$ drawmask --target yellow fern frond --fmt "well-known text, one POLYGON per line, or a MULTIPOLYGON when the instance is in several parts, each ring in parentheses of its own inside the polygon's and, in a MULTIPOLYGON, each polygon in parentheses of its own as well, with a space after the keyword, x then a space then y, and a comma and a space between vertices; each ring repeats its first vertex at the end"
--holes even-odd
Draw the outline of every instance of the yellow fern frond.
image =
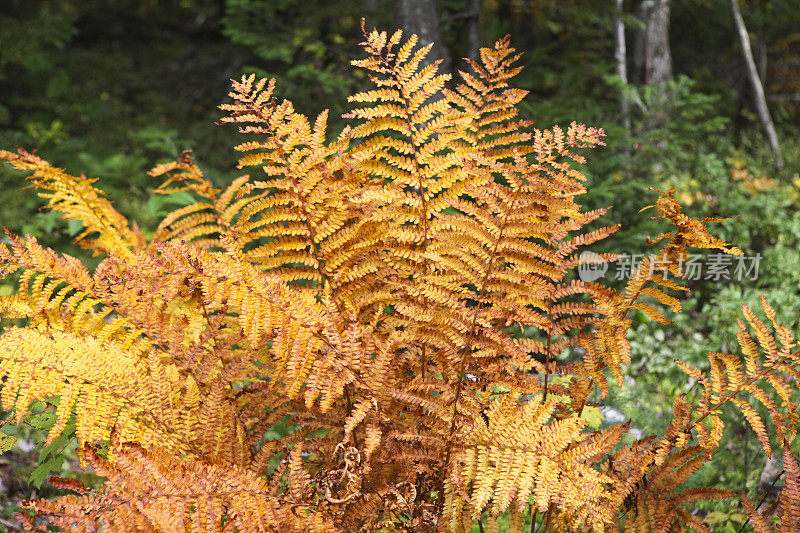
POLYGON ((135 225, 130 229, 125 218, 113 208, 102 192, 91 185, 96 179, 72 176, 57 168, 35 155, 20 148, 17 154, 0 150, 0 159, 6 160, 16 168, 35 172, 29 179, 33 186, 45 192, 39 192, 39 196, 48 199, 48 207, 52 210, 62 212, 65 220, 80 220, 85 228, 75 239, 78 244, 92 250, 97 254, 101 253, 114 254, 122 258, 130 257, 131 250, 142 249, 146 243, 144 237, 135 225))
POLYGON ((614 438, 603 444, 596 443, 579 452, 574 446, 585 440, 581 431, 585 422, 575 417, 549 422, 556 408, 556 401, 542 402, 541 396, 536 396, 519 405, 515 394, 509 393, 491 403, 486 412, 488 424, 476 427, 461 436, 456 444, 458 468, 446 482, 450 485, 445 494, 446 506, 452 513, 448 518, 454 531, 459 531, 458 520, 464 507, 468 508, 474 521, 487 506, 494 517, 514 505, 520 512, 527 503, 529 494, 533 495, 535 507, 541 512, 546 511, 551 504, 555 504, 570 516, 570 527, 577 528, 581 525, 601 529, 613 519, 606 508, 607 493, 604 485, 612 480, 595 470, 586 458, 607 452, 614 443, 614 438))
POLYGON ((147 172, 153 177, 166 176, 165 180, 154 192, 160 194, 171 194, 187 191, 192 191, 207 201, 194 203, 170 212, 160 223, 152 240, 154 242, 190 242, 202 248, 223 248, 222 236, 232 236, 232 227, 243 209, 248 205, 258 200, 262 195, 252 195, 241 197, 247 190, 249 176, 245 175, 236 179, 223 191, 214 188, 194 162, 190 152, 184 152, 179 160, 159 165, 147 172))
POLYGON ((194 386, 191 379, 159 387, 151 383, 147 367, 116 343, 96 341, 90 337, 82 338, 66 333, 44 333, 30 329, 11 328, 0 337, 0 347, 4 363, 0 372, 5 381, 2 392, 3 409, 15 411, 19 420, 26 413, 30 404, 36 400, 47 401, 54 397, 59 397, 56 421, 46 440, 50 443, 62 432, 74 408, 77 415, 77 436, 80 443, 92 444, 109 439, 113 429, 127 440, 150 445, 159 443, 178 452, 188 452, 188 443, 178 436, 193 432, 184 425, 190 420, 180 414, 180 409, 173 409, 172 404, 181 404, 181 391, 194 386))
MULTIPOLYGON (((715 425, 721 425, 719 407, 728 402, 733 403, 742 413, 755 432, 765 452, 769 456, 772 452, 766 425, 757 411, 748 401, 736 396, 745 392, 765 407, 780 438, 792 439, 796 435, 800 419, 797 406, 786 383, 786 379, 796 379, 800 366, 800 352, 790 352, 795 343, 790 331, 776 321, 774 312, 762 295, 762 307, 776 330, 776 334, 772 334, 764 323, 746 305, 742 304, 742 312, 756 334, 757 344, 750 335, 744 323, 739 322, 738 336, 745 359, 743 369, 740 357, 736 355, 708 353, 710 368, 707 374, 685 364, 678 365, 704 387, 695 427, 699 426, 702 421, 708 421, 715 425), (780 400, 780 407, 769 395, 764 385, 770 386, 780 400), (780 338, 780 349, 775 336, 780 338), (759 352, 758 345, 763 350, 763 354, 759 352)), ((716 446, 716 442, 712 440, 707 446, 716 446)))

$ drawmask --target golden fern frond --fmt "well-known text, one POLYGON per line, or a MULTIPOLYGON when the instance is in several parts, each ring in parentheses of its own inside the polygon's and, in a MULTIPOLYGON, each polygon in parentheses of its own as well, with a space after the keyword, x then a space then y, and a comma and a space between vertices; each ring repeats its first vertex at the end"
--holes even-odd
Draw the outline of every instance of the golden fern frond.
POLYGON ((361 43, 368 55, 366 59, 352 61, 353 65, 365 68, 377 89, 356 94, 349 101, 371 105, 353 110, 344 117, 364 120, 349 133, 354 140, 364 139, 349 152, 361 169, 386 181, 389 194, 381 215, 391 222, 392 232, 397 232, 397 241, 390 246, 400 268, 403 264, 413 272, 416 266, 430 261, 421 256, 418 247, 425 247, 430 237, 429 222, 431 215, 447 208, 444 199, 459 196, 462 185, 472 179, 462 163, 471 157, 468 150, 455 142, 460 135, 459 120, 450 110, 450 104, 441 91, 450 75, 436 73, 438 62, 419 68, 430 49, 430 45, 414 50, 418 40, 414 35, 401 45, 402 31, 397 31, 389 38, 385 32, 364 30, 365 41, 361 43))
POLYGON ((194 162, 191 152, 186 151, 175 161, 158 165, 147 173, 153 177, 166 176, 165 180, 154 192, 158 194, 171 194, 187 191, 192 191, 207 201, 193 203, 169 213, 159 224, 152 241, 180 241, 189 242, 201 248, 222 248, 221 236, 233 234, 231 227, 243 208, 258 198, 253 196, 238 197, 244 192, 249 176, 245 175, 236 179, 223 191, 214 188, 194 162))
POLYGON ((539 394, 520 404, 516 394, 510 393, 491 402, 486 412, 489 422, 463 431, 457 440, 453 470, 445 481, 445 515, 452 531, 462 531, 461 515, 467 511, 474 522, 486 506, 494 517, 514 505, 521 513, 532 494, 535 507, 542 513, 553 503, 570 516, 570 527, 576 529, 582 526, 601 529, 613 519, 607 506, 608 495, 606 486, 612 479, 594 469, 590 461, 595 455, 607 453, 615 443, 611 440, 583 448, 574 446, 586 439, 581 430, 586 423, 576 416, 553 421, 552 416, 557 406, 554 400, 543 402, 539 394))
POLYGON ((0 271, 7 274, 17 271, 21 272, 16 294, 0 297, 0 311, 5 318, 29 318, 31 326, 47 329, 65 330, 80 335, 89 335, 101 341, 108 340, 117 342, 133 355, 144 358, 152 346, 159 350, 166 349, 177 360, 182 359, 180 354, 199 339, 208 321, 201 307, 187 298, 191 291, 178 291, 166 297, 157 290, 165 280, 155 280, 151 256, 145 251, 136 251, 127 261, 121 261, 116 257, 110 257, 102 261, 92 277, 73 257, 56 255, 53 251, 40 246, 33 237, 28 236, 24 241, 9 233, 10 248, 0 244, 0 271), (154 290, 147 291, 126 279, 132 271, 137 279, 147 279, 150 284, 154 284, 154 290))
POLYGON ((484 157, 496 161, 514 154, 525 153, 527 148, 522 143, 531 139, 532 135, 523 130, 533 124, 532 121, 515 119, 519 113, 517 106, 529 91, 509 87, 508 81, 522 70, 513 65, 520 56, 510 44, 510 37, 506 36, 495 43, 494 48, 480 48, 480 62, 467 60, 474 74, 458 71, 464 83, 458 85, 455 91, 443 89, 449 100, 461 109, 472 120, 465 128, 469 143, 475 147, 484 157))
POLYGON ((795 342, 789 329, 777 322, 774 311, 762 295, 761 304, 765 314, 771 321, 776 333, 772 334, 767 327, 746 305, 742 304, 742 312, 757 336, 754 341, 743 322, 739 320, 737 337, 744 356, 744 368, 740 356, 730 354, 708 353, 709 369, 707 373, 677 360, 679 367, 703 387, 702 396, 694 425, 701 437, 701 444, 710 448, 716 447, 721 436, 721 430, 709 432, 703 423, 722 427, 719 408, 727 402, 733 403, 742 413, 754 431, 766 454, 771 456, 772 450, 766 425, 757 411, 748 400, 736 396, 746 393, 765 407, 779 438, 793 439, 800 424, 797 405, 793 400, 789 380, 797 380, 800 375, 800 352, 792 352, 795 342), (773 399, 765 386, 771 387, 780 399, 780 407, 773 399))
POLYGON ((242 133, 267 134, 265 142, 248 142, 237 146, 236 150, 254 152, 239 160, 239 167, 259 165, 271 179, 250 183, 243 192, 261 191, 236 205, 237 217, 232 229, 247 261, 276 272, 286 282, 315 285, 320 293, 324 286, 333 284, 333 290, 347 284, 346 276, 357 267, 355 254, 362 259, 367 246, 357 238, 360 233, 381 233, 370 227, 369 219, 355 216, 360 212, 358 200, 368 193, 371 181, 353 169, 349 156, 342 155, 349 143, 349 135, 346 131, 335 141, 326 143, 327 112, 321 113, 312 126, 304 115, 295 113, 290 102, 276 103, 273 97, 274 79, 265 88, 266 80, 255 81, 253 76, 234 83, 231 95, 237 103, 219 106, 230 114, 221 121, 253 125, 239 128, 242 133))
POLYGON ((54 501, 40 500, 23 502, 23 507, 48 515, 53 525, 84 531, 139 531, 254 532, 338 532, 331 517, 325 515, 323 506, 312 506, 303 501, 294 501, 291 495, 275 496, 267 483, 258 475, 233 465, 204 462, 197 459, 177 457, 169 451, 157 447, 147 450, 133 443, 115 446, 109 459, 100 458, 90 447, 79 448, 82 461, 107 480, 101 490, 95 491, 76 486, 74 482, 64 485, 67 489, 79 491, 80 496, 64 496, 54 501))
POLYGON ((647 296, 664 305, 671 307, 674 312, 680 312, 682 306, 678 299, 664 292, 663 288, 684 291, 688 291, 677 281, 684 275, 683 266, 688 248, 715 249, 734 255, 741 255, 742 251, 711 235, 704 225, 709 222, 721 222, 729 219, 716 219, 708 218, 701 221, 692 219, 683 213, 683 207, 673 198, 674 190, 666 191, 651 189, 661 195, 654 204, 643 209, 655 207, 659 214, 651 218, 668 220, 674 227, 674 231, 661 234, 654 239, 648 239, 648 243, 666 242, 658 254, 644 258, 640 264, 633 272, 623 292, 622 299, 617 305, 621 310, 640 308, 653 318, 664 319, 657 313, 651 312, 649 307, 638 300, 642 296, 647 296), (669 273, 676 277, 676 282, 668 279, 669 273))
POLYGON ((742 251, 736 247, 730 245, 708 233, 705 224, 712 222, 723 222, 731 218, 707 218, 701 221, 692 219, 683 213, 683 208, 673 197, 675 190, 664 191, 650 188, 661 195, 654 205, 644 207, 641 212, 654 206, 660 214, 651 218, 666 218, 675 226, 675 230, 665 234, 661 234, 650 241, 654 243, 663 240, 668 240, 665 250, 669 256, 678 255, 686 247, 717 249, 733 255, 742 255, 742 251))
POLYGON ((18 289, 14 295, 0 297, 0 312, 4 318, 29 318, 33 327, 49 328, 51 324, 77 334, 92 335, 101 340, 111 340, 118 342, 134 355, 140 355, 146 352, 149 342, 140 338, 141 332, 123 317, 114 316, 112 305, 101 299, 96 281, 75 258, 68 256, 59 256, 54 252, 39 245, 34 237, 27 235, 24 241, 7 231, 10 248, 0 243, 0 272, 6 276, 16 272, 20 273, 18 289))
POLYGON ((59 397, 55 424, 48 434, 47 443, 52 442, 63 430, 73 411, 76 415, 76 436, 81 444, 93 444, 108 440, 113 430, 127 441, 139 442, 146 446, 158 444, 180 453, 207 453, 212 456, 221 439, 228 447, 220 452, 231 459, 230 452, 244 462, 244 434, 231 416, 219 415, 226 407, 212 401, 204 408, 197 385, 190 376, 182 376, 173 368, 158 364, 162 354, 152 353, 144 361, 132 355, 117 343, 55 332, 45 333, 31 329, 11 328, 0 337, 0 346, 3 362, 0 374, 5 380, 1 396, 3 409, 15 411, 19 421, 34 401, 48 401, 52 398, 59 397), (218 423, 211 428, 203 424, 213 415, 218 423), (220 432, 219 436, 206 434, 209 430, 220 432))
MULTIPOLYGON (((408 73, 416 68, 426 52, 425 48, 413 55, 414 38, 394 50, 403 36, 371 32, 365 42, 370 57, 357 64, 370 70, 378 89, 355 96, 355 102, 380 102, 372 110, 356 110, 348 116, 366 120, 352 134, 365 140, 353 151, 363 170, 386 180, 386 192, 372 215, 388 223, 382 245, 392 259, 390 283, 355 305, 362 308, 382 297, 391 308, 374 322, 384 334, 395 330, 412 331, 414 339, 401 356, 413 373, 425 380, 431 372, 439 373, 449 382, 457 383, 446 392, 399 390, 392 399, 414 407, 430 419, 435 442, 445 441, 445 457, 451 457, 462 431, 478 422, 480 415, 469 408, 469 398, 501 379, 532 392, 542 388, 540 381, 524 374, 528 370, 569 372, 553 363, 543 365, 535 358, 544 353, 546 362, 576 343, 573 331, 589 326, 603 309, 591 299, 607 302, 610 298, 599 285, 565 279, 578 266, 575 250, 611 234, 616 226, 582 234, 578 232, 605 211, 583 212, 573 199, 584 191, 583 176, 570 168, 567 160, 582 161, 574 149, 600 143, 602 131, 573 124, 567 131, 539 132, 504 165, 497 161, 506 154, 492 152, 491 129, 513 117, 511 112, 493 115, 492 105, 514 107, 518 93, 502 96, 498 78, 495 98, 504 101, 486 103, 486 121, 476 139, 454 134, 479 111, 477 101, 461 115, 449 108, 441 97, 421 111, 412 91, 431 85, 419 98, 428 98, 442 89, 431 68, 422 69, 418 76, 406 82, 408 73), (543 338, 522 341, 499 327, 512 325, 539 328, 543 338), (495 157, 481 156, 474 145, 486 141, 482 149, 495 157), (534 153, 534 161, 528 163, 521 154, 534 153), (449 150, 441 160, 435 160, 443 149, 449 150), (521 294, 519 286, 531 287, 521 294)), ((429 442, 418 431, 401 434, 412 442, 429 442)), ((568 419, 567 408, 558 407, 558 416, 568 419)), ((508 138, 503 142, 522 142, 524 137, 508 138)))
POLYGON ((166 176, 165 181, 152 192, 159 194, 172 194, 180 192, 191 191, 196 193, 202 197, 211 200, 215 198, 220 192, 204 177, 202 170, 198 167, 190 150, 182 152, 177 160, 157 165, 148 171, 148 175, 153 177, 166 176))
POLYGON ((29 179, 33 186, 45 192, 38 192, 39 196, 48 199, 48 207, 52 210, 62 212, 64 220, 80 220, 85 228, 75 239, 78 244, 94 251, 95 255, 102 253, 114 254, 124 258, 130 257, 132 250, 140 249, 145 246, 145 239, 134 223, 133 228, 129 227, 126 219, 112 207, 103 192, 91 186, 96 179, 72 176, 35 155, 20 148, 17 154, 0 150, 0 159, 6 160, 16 168, 35 172, 29 179), (96 234, 94 238, 87 238, 96 234))

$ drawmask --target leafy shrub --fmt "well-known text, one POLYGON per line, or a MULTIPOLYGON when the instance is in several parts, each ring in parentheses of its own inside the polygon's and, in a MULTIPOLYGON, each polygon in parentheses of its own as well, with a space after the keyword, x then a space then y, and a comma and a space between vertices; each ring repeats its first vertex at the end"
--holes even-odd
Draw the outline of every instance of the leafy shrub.
POLYGON ((415 49, 416 38, 374 31, 365 34, 366 58, 352 62, 365 69, 376 88, 352 96, 354 125, 329 142, 326 111, 312 121, 273 96, 275 82, 247 77, 235 83, 223 122, 236 123, 249 139, 235 148, 244 153, 238 165, 259 167, 267 178, 239 177, 221 191, 205 178, 189 152, 150 171, 164 180, 158 194, 192 194, 195 201, 168 214, 150 239, 117 212, 89 178, 72 176, 25 151, 0 153, 14 167, 33 172, 32 182, 65 219, 82 221, 78 242, 103 257, 92 274, 77 260, 11 234, 0 250, 0 273, 18 276, 16 293, 2 298, 3 317, 13 322, 0 337, 2 406, 23 422, 33 402, 49 402, 52 422, 45 444, 74 431, 82 464, 107 480, 97 490, 74 480, 51 478, 51 482, 78 495, 24 502, 26 508, 48 515, 51 523, 80 531, 470 531, 475 522, 497 532, 500 514, 512 532, 533 521, 548 530, 709 530, 693 507, 698 500, 735 497, 733 491, 684 485, 723 444, 722 408, 733 405, 749 421, 767 455, 782 450, 786 482, 776 515, 762 514, 742 498, 757 531, 788 531, 800 518, 800 469, 789 448, 799 422, 792 396, 800 362, 791 334, 762 298, 766 323, 745 305, 737 337, 744 356, 710 352, 707 372, 679 360, 676 365, 698 387, 695 395, 677 394, 663 434, 634 438, 628 421, 600 428, 600 408, 612 385, 624 386, 622 367, 632 362, 628 334, 634 311, 666 324, 664 306, 681 311, 683 261, 691 248, 742 253, 706 231, 705 222, 689 218, 670 192, 659 191, 654 217, 673 226, 656 239, 662 247, 640 263, 621 292, 593 280, 615 254, 582 255, 585 247, 612 234, 618 226, 588 228, 606 209, 583 211, 576 200, 586 192, 583 175, 569 165, 583 160, 576 150, 602 144, 603 131, 578 124, 538 132, 516 116, 525 92, 508 87, 517 57, 506 38, 485 49, 454 91, 444 87, 448 77, 420 64, 430 47, 415 49))

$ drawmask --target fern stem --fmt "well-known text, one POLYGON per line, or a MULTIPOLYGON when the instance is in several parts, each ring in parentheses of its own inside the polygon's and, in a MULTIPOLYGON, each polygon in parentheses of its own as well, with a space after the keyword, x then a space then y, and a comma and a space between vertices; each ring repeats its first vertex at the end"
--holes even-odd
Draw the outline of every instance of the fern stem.
POLYGON ((545 365, 544 369, 545 373, 544 378, 543 402, 546 402, 548 393, 549 364, 550 360, 550 353, 552 333, 548 330, 547 345, 545 357, 545 365))
MULTIPOLYGON (((757 513, 758 510, 772 491, 772 490, 777 482, 785 472, 785 469, 780 471, 778 475, 774 479, 769 488, 765 492, 763 496, 759 502, 754 508, 757 513)), ((737 533, 742 533, 748 522, 750 522, 750 516, 742 524, 740 528, 737 533)))
POLYGON ((552 502, 553 501, 551 501, 546 512, 546 517, 543 525, 544 527, 542 533, 546 533, 548 532, 553 511, 554 506, 552 502))

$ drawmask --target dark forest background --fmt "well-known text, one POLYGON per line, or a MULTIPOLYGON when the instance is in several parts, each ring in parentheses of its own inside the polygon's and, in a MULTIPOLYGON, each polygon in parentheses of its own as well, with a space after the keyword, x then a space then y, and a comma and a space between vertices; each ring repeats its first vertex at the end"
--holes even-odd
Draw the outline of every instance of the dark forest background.
MULTIPOLYGON (((522 112, 542 129, 575 120, 607 130, 607 147, 586 154, 590 192, 584 202, 587 208, 614 205, 604 222, 621 222, 625 228, 603 245, 606 249, 632 255, 646 250, 645 236, 659 234, 646 213, 638 212, 655 197, 643 188, 675 189, 692 217, 740 215, 716 231, 758 260, 758 274, 741 279, 698 279, 686 309, 669 328, 657 327, 640 315, 633 332, 634 361, 628 372, 629 388, 615 392, 614 408, 603 413, 607 423, 628 417, 644 433, 660 430, 674 396, 687 388, 671 361, 677 357, 701 366, 705 352, 735 349, 735 315, 742 300, 758 308, 757 297, 763 292, 787 325, 800 334, 800 3, 796 0, 330 0, 3 0, 0 12, 0 149, 23 147, 70 171, 100 178, 99 187, 109 192, 118 209, 151 232, 158 217, 190 199, 149 195, 156 184, 146 174, 147 169, 190 148, 207 175, 220 185, 237 176, 232 146, 240 141, 234 128, 215 125, 231 79, 250 73, 277 78, 277 94, 293 101, 297 109, 312 116, 327 108, 335 118, 347 110, 346 97, 366 85, 365 75, 348 64, 359 55, 362 16, 370 29, 403 29, 436 43, 432 56, 442 60, 441 68, 453 72, 466 67, 462 60, 507 34, 523 56, 516 86, 530 91, 522 112)), ((699 472, 697 482, 748 491, 752 500, 761 497, 781 467, 766 457, 747 426, 731 422, 727 429, 731 454, 699 472)), ((79 227, 38 211, 43 202, 24 187, 23 175, 0 166, 0 222, 15 232, 32 233, 47 245, 79 254, 69 243, 79 227)), ((43 469, 20 448, 0 458, 0 527, 13 528, 14 500, 31 495, 48 471, 71 470, 75 465, 67 449, 43 469)), ((743 515, 736 508, 716 510, 720 531, 737 530, 743 515)))

